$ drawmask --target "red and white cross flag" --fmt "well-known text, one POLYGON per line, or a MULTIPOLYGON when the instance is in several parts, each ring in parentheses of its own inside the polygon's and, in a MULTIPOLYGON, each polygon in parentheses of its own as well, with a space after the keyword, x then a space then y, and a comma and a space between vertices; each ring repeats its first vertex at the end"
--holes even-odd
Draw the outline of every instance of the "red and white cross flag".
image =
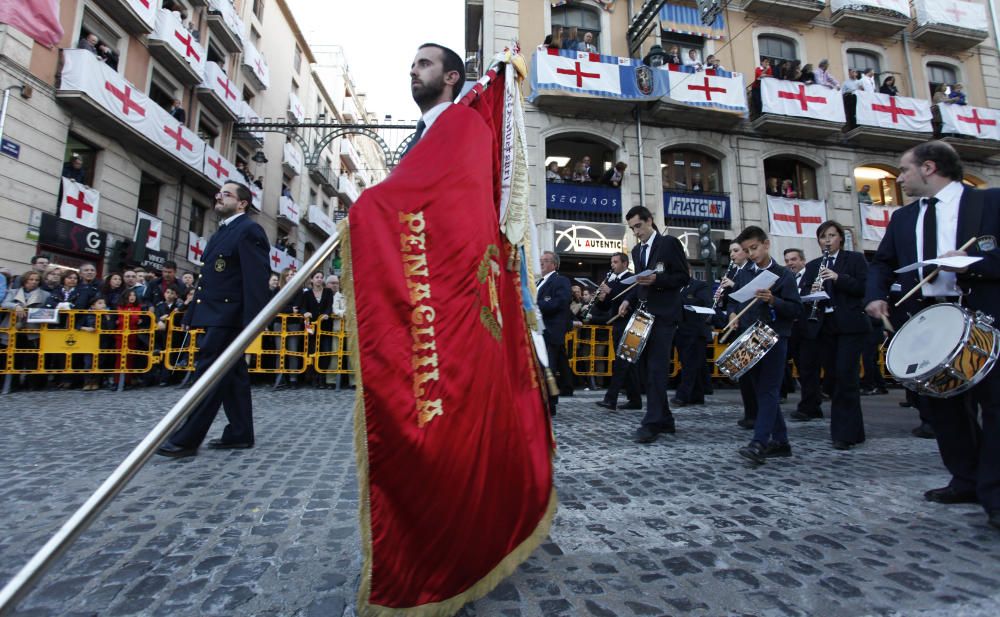
POLYGON ((160 243, 163 229, 162 220, 156 217, 139 210, 137 212, 136 229, 136 233, 138 232, 139 222, 144 219, 149 221, 149 229, 146 244, 147 248, 153 250, 160 250, 160 243))
POLYGON ((96 229, 100 194, 97 190, 64 177, 62 178, 63 196, 60 211, 60 217, 87 227, 96 229))
POLYGON ((798 82, 766 78, 760 80, 763 112, 798 117, 803 117, 840 123, 844 123, 846 118, 842 96, 839 91, 820 85, 808 85, 798 82))
POLYGON ((862 226, 862 236, 864 240, 881 241, 885 234, 890 219, 893 214, 898 208, 874 204, 861 204, 862 226))
POLYGON ((857 124, 861 125, 915 132, 932 133, 932 114, 929 101, 904 97, 895 97, 880 93, 871 93, 859 90, 854 93, 857 104, 856 111, 857 124))
POLYGON ((229 161, 220 153, 210 146, 205 145, 204 166, 203 173, 215 184, 220 187, 226 182, 233 180, 241 183, 245 183, 243 176, 239 173, 234 164, 229 161))
POLYGON ((1000 140, 1000 112, 992 109, 976 107, 944 104, 937 105, 940 112, 942 121, 942 133, 959 134, 983 139, 1000 140))
POLYGON ((815 238, 815 234, 818 227, 826 218, 825 201, 819 200, 799 200, 768 196, 768 209, 771 235, 810 238, 815 238))
POLYGON ((202 258, 206 244, 206 240, 192 231, 189 231, 189 236, 188 253, 187 257, 189 261, 198 265, 203 265, 203 260, 202 258))
POLYGON ((620 71, 618 64, 600 62, 600 57, 596 54, 578 54, 576 58, 550 54, 543 58, 539 58, 537 82, 541 83, 554 84, 565 88, 570 91, 575 90, 594 91, 612 94, 622 94, 620 71))
POLYGON ((674 100, 708 106, 746 110, 746 99, 742 76, 737 73, 730 77, 718 75, 714 70, 701 71, 694 73, 670 69, 667 73, 670 84, 670 90, 669 97, 674 100))
POLYGON ((286 252, 272 246, 270 249, 269 261, 271 270, 276 273, 279 273, 286 268, 293 266, 294 264, 293 260, 286 252))

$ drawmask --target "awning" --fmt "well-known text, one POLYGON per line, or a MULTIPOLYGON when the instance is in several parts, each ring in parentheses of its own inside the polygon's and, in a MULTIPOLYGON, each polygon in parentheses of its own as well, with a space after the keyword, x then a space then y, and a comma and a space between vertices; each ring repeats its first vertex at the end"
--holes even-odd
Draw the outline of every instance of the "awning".
POLYGON ((725 35, 725 25, 724 18, 720 12, 712 26, 703 26, 697 7, 668 2, 660 9, 660 21, 661 29, 665 32, 674 32, 714 39, 723 39, 725 35))

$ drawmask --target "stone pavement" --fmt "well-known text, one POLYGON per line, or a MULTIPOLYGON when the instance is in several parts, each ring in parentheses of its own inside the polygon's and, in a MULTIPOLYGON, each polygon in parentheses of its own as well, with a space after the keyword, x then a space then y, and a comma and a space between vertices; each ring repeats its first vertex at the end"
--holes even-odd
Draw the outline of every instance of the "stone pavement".
MULTIPOLYGON (((940 506, 922 501, 921 492, 947 481, 933 442, 909 436, 916 413, 896 406, 902 394, 865 398, 868 443, 847 453, 830 449, 826 422, 790 425, 795 455, 751 470, 734 452, 750 435, 734 426, 741 413, 736 390, 718 390, 707 405, 677 409, 678 433, 643 447, 628 440, 642 412, 608 413, 593 405, 599 394, 583 392, 563 403, 555 423, 559 446, 556 477, 561 504, 549 539, 522 568, 487 597, 461 611, 463 616, 650 615, 746 616, 965 615, 1000 615, 1000 533, 988 527, 978 506, 940 506)), ((16 615, 222 615, 351 616, 360 563, 351 418, 352 392, 254 390, 258 446, 250 451, 211 451, 183 461, 154 458, 35 590, 16 615)), ((11 394, 0 398, 0 583, 6 581, 130 451, 181 393, 175 389, 147 389, 115 393, 52 392, 11 394)))

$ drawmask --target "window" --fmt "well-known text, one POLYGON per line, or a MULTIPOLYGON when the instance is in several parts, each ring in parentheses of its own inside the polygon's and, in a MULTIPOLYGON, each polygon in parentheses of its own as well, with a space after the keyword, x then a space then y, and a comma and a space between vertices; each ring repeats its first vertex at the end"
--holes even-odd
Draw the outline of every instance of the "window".
POLYGON ((253 0, 253 12, 259 21, 262 21, 263 17, 264 4, 264 0, 253 0))
POLYGON ((125 36, 100 18, 88 8, 85 8, 79 35, 75 46, 89 49, 93 44, 96 55, 112 68, 117 71, 119 67, 119 61, 123 39, 128 40, 125 36))
POLYGON ((881 83, 880 75, 881 74, 879 57, 874 53, 862 50, 852 49, 847 50, 847 68, 851 70, 857 70, 859 75, 863 75, 866 70, 870 68, 874 70, 876 85, 881 83))
POLYGON ((671 49, 676 47, 682 61, 687 59, 691 49, 696 50, 699 59, 703 60, 707 56, 704 52, 704 38, 702 37, 681 34, 673 32, 665 32, 661 38, 661 45, 664 51, 670 53, 671 49))
POLYGON ((928 79, 929 92, 932 97, 939 86, 944 85, 946 88, 958 83, 957 70, 952 66, 941 63, 928 63, 926 67, 926 71, 928 79))
POLYGON ((148 95, 151 100, 152 100, 164 109, 169 111, 174 100, 180 98, 179 94, 183 90, 176 85, 168 78, 158 70, 154 69, 151 76, 148 95))
POLYGON ((854 169, 855 191, 860 202, 882 205, 896 206, 902 204, 902 193, 896 182, 896 172, 876 167, 859 167, 854 169))
POLYGON ((221 132, 218 122, 208 115, 205 110, 202 110, 199 116, 199 120, 197 134, 206 144, 214 148, 221 132))
POLYGON ((67 140, 64 158, 63 175, 78 181, 82 174, 82 183, 88 186, 93 186, 95 165, 98 150, 71 132, 67 140), (75 157, 81 159, 79 164, 72 163, 75 157))
POLYGON ((244 86, 243 91, 243 98, 248 105, 252 106, 252 102, 254 98, 256 93, 252 90, 244 86))
POLYGON ((295 73, 301 73, 302 57, 302 51, 298 44, 295 44, 293 60, 293 64, 295 73))
POLYGON ((557 219, 615 223, 621 223, 621 189, 602 185, 600 181, 604 172, 616 162, 615 151, 600 143, 588 139, 584 136, 563 136, 548 139, 545 146, 547 186, 548 198, 561 194, 573 193, 574 198, 607 199, 618 204, 618 212, 585 210, 571 205, 574 201, 548 203, 547 217, 557 219))
POLYGON ((777 179, 779 187, 787 180, 791 182, 791 186, 799 199, 818 199, 818 193, 816 185, 816 173, 813 167, 796 159, 781 157, 774 157, 764 161, 765 176, 769 182, 772 177, 777 179))
POLYGON ((226 68, 226 54, 215 45, 214 40, 208 43, 206 57, 207 61, 211 61, 217 63, 225 72, 226 68))
POLYGON ((319 203, 317 191, 310 187, 309 194, 309 200, 308 205, 316 205, 319 203))
POLYGON ((600 50, 600 16, 596 8, 574 5, 564 5, 551 8, 551 21, 554 33, 561 26, 564 35, 568 35, 568 30, 573 27, 577 28, 577 41, 583 42, 585 33, 590 32, 593 36, 593 44, 600 50))
POLYGON ((151 215, 157 216, 158 207, 160 184, 155 178, 145 173, 141 173, 140 184, 138 199, 138 209, 151 215))
POLYGON ((776 35, 761 35, 758 38, 759 56, 770 58, 772 66, 776 66, 782 61, 790 61, 798 59, 796 44, 792 39, 776 35))
POLYGON ((714 193, 722 193, 721 172, 721 165, 719 160, 701 152, 690 150, 677 149, 663 151, 661 155, 661 171, 663 190, 668 191, 688 191, 714 193))
POLYGON ((208 207, 195 200, 192 200, 190 206, 190 213, 189 230, 200 236, 204 236, 205 226, 205 221, 208 210, 208 207))

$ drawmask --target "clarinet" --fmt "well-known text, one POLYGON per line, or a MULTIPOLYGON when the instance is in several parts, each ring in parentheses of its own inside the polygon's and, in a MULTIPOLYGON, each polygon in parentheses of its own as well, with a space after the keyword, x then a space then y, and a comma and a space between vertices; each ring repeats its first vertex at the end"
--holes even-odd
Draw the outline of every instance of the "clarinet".
MULTIPOLYGON (((822 288, 823 282, 821 272, 828 267, 828 264, 830 253, 829 249, 823 249, 823 255, 816 278, 813 283, 811 289, 812 293, 816 293, 822 288)), ((815 301, 812 306, 810 313, 808 317, 808 321, 813 322, 818 322, 818 310, 820 301, 815 301)))
MULTIPOLYGON (((590 313, 597 300, 598 295, 597 290, 595 290, 590 301, 581 311, 581 321, 588 322, 590 319, 590 313)), ((613 270, 609 270, 604 279, 602 284, 606 284, 613 273, 613 270)))
MULTIPOLYGON (((720 284, 715 292, 711 309, 716 310, 720 301, 726 293, 726 288, 723 287, 720 280, 720 284)), ((730 262, 727 271, 723 278, 730 278, 735 273, 736 267, 734 262, 730 262)))

